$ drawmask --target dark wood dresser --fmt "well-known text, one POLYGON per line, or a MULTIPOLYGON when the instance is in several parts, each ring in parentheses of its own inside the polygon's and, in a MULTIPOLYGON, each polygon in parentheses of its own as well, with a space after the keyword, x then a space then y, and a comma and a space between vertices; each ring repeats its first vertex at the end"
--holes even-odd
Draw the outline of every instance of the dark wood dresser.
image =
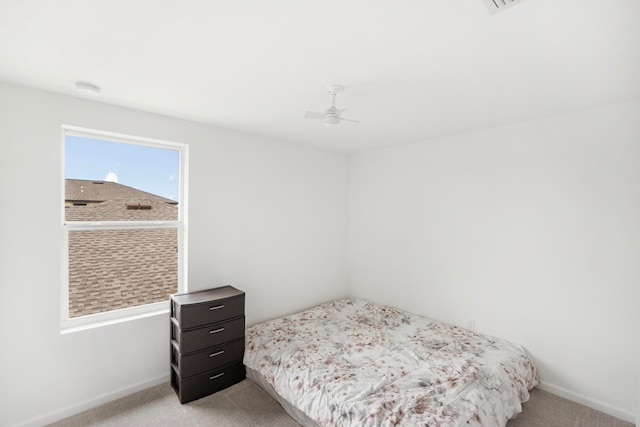
POLYGON ((245 369, 243 364, 245 320, 244 311, 245 293, 231 286, 223 286, 191 293, 176 294, 171 296, 170 340, 171 358, 171 383, 181 403, 186 403, 216 392, 239 382, 245 378, 245 369))

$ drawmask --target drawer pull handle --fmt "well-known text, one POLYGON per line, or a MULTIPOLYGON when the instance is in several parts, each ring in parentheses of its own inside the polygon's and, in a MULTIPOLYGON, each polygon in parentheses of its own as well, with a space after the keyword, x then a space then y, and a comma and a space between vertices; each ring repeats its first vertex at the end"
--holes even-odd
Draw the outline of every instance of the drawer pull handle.
POLYGON ((220 351, 213 353, 208 356, 210 357, 214 357, 219 355, 224 354, 224 351, 220 351))
POLYGON ((224 328, 218 328, 220 329, 212 330, 211 329, 210 334, 212 334, 224 331, 224 328))
POLYGON ((218 306, 214 306, 209 308, 210 311, 215 310, 221 309, 224 308, 224 305, 220 305, 218 306))
POLYGON ((224 371, 223 373, 220 373, 210 377, 209 379, 212 380, 223 376, 224 375, 224 371))

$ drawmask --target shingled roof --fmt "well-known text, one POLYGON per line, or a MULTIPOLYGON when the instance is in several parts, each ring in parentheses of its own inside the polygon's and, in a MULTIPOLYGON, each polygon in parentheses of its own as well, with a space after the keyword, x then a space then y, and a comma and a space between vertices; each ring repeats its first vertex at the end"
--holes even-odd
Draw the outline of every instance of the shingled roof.
MULTIPOLYGON (((178 238, 176 229, 83 230, 72 230, 69 234, 69 318, 167 300, 170 294, 177 292, 177 275, 178 267, 177 246, 178 238)), ((114 182, 67 179, 65 185, 65 219, 71 221, 157 221, 178 219, 178 205, 175 201, 114 182)))

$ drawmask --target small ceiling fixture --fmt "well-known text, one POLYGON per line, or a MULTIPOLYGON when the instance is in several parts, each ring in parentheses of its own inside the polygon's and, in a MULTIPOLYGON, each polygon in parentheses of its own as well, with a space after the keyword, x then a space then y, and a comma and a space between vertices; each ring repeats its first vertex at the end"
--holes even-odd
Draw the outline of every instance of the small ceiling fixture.
POLYGON ((85 82, 77 82, 76 85, 77 91, 84 95, 89 96, 99 96, 100 94, 100 88, 97 86, 91 83, 85 82))
POLYGON ((360 121, 342 118, 341 115, 346 109, 337 109, 335 99, 337 94, 343 90, 343 86, 331 85, 326 88, 330 95, 330 107, 326 109, 324 113, 308 111, 306 112, 304 117, 308 119, 319 119, 323 120, 324 125, 328 127, 333 125, 337 125, 342 121, 349 121, 358 123, 360 121))

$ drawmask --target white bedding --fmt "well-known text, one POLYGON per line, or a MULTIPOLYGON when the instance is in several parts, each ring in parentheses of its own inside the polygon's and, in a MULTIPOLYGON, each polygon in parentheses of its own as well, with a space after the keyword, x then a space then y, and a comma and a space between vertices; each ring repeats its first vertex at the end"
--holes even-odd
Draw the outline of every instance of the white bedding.
POLYGON ((280 397, 291 403, 319 426, 484 426, 505 426, 508 419, 521 411, 521 403, 529 399, 529 391, 539 382, 534 365, 521 347, 500 339, 489 337, 390 307, 377 305, 363 300, 344 299, 323 304, 300 313, 252 326, 246 332, 247 343, 244 361, 247 367, 258 372, 280 397))

